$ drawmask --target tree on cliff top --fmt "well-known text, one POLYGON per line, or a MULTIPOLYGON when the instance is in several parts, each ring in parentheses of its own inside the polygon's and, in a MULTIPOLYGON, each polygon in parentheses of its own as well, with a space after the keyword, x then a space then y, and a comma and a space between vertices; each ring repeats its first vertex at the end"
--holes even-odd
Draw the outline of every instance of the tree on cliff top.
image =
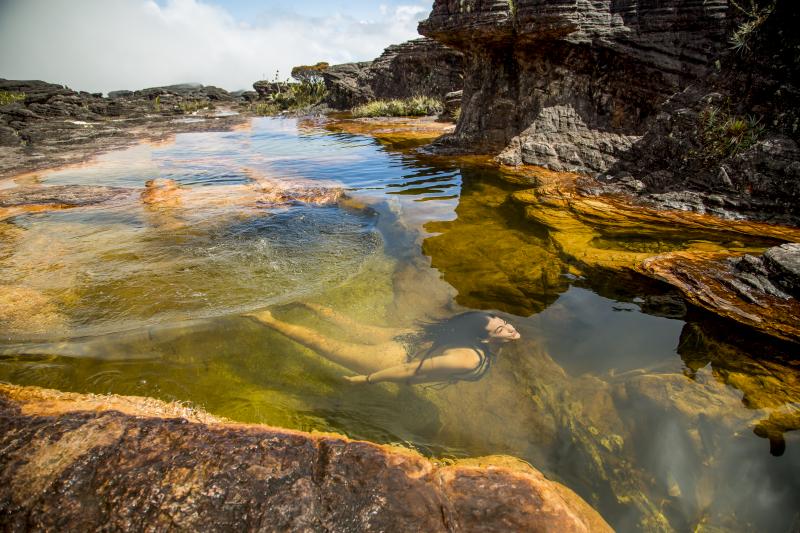
POLYGON ((300 82, 317 83, 322 82, 322 72, 330 66, 327 62, 320 62, 315 65, 303 65, 294 67, 291 72, 291 76, 300 82))

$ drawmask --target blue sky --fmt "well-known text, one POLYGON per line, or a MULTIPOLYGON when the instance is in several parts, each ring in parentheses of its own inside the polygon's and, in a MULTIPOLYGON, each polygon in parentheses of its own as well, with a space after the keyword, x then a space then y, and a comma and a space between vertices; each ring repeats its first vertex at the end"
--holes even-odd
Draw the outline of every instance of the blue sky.
POLYGON ((377 56, 386 46, 417 37, 416 25, 431 12, 432 0, 324 1, 244 0, 59 0, 0 0, 0 77, 12 79, 38 79, 65 84, 75 89, 106 92, 122 88, 131 89, 185 82, 195 82, 220 86, 229 90, 247 89, 261 77, 272 78, 277 70, 285 78, 294 65, 326 61, 333 63, 368 60, 377 56), (31 35, 47 36, 32 39, 31 35))

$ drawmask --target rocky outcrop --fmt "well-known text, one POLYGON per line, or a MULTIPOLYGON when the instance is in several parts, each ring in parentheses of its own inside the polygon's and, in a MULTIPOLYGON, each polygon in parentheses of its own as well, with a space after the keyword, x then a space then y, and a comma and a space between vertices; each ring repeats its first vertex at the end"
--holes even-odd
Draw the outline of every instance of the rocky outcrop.
POLYGON ((586 269, 639 273, 666 283, 677 289, 688 302, 761 332, 787 341, 800 342, 800 303, 796 298, 800 253, 800 239, 800 229, 752 221, 730 221, 711 216, 678 210, 658 210, 637 204, 631 196, 596 195, 596 181, 528 166, 509 170, 513 179, 521 180, 526 177, 535 181, 536 188, 514 192, 510 198, 523 206, 525 217, 536 225, 547 229, 549 239, 560 257, 568 263, 586 269), (766 243, 787 243, 769 249, 760 257, 766 243))
POLYGON ((433 40, 423 38, 388 47, 381 56, 371 62, 345 64, 331 66, 322 73, 328 92, 327 102, 330 107, 337 109, 348 109, 375 99, 385 99, 406 98, 418 95, 430 96, 444 99, 445 94, 462 89, 463 59, 460 53, 433 40))
POLYGON ((241 119, 213 116, 216 105, 235 106, 247 102, 244 96, 234 97, 221 88, 191 84, 149 88, 137 91, 112 91, 107 98, 98 93, 77 92, 64 86, 40 81, 0 80, 0 96, 5 105, 0 105, 0 177, 49 166, 80 161, 93 152, 118 148, 140 137, 158 138, 176 132, 229 127, 241 119), (186 121, 181 118, 188 114, 198 114, 197 120, 186 121))
POLYGON ((800 269, 800 244, 788 244, 771 248, 761 257, 749 255, 732 258, 717 254, 692 254, 672 253, 645 259, 641 266, 642 271, 679 289, 687 300, 714 313, 784 340, 800 343, 800 300, 788 293, 789 289, 796 295, 800 269))
POLYGON ((796 50, 797 8, 788 0, 780 0, 770 15, 767 2, 758 2, 747 14, 726 0, 701 0, 564 2, 553 0, 467 0, 460 2, 436 0, 430 17, 420 24, 420 32, 465 53, 465 76, 462 112, 456 132, 441 143, 443 147, 497 153, 504 164, 537 164, 551 169, 596 174, 631 185, 630 191, 649 196, 653 204, 680 203, 682 208, 705 211, 707 205, 760 218, 797 218, 800 186, 797 120, 797 61, 789 50, 796 50), (686 200, 658 194, 694 191, 686 200), (731 51, 731 39, 743 40, 745 50, 731 51), (749 27, 753 36, 740 33, 749 27))
POLYGON ((449 531, 611 531, 603 519, 572 491, 547 479, 539 472, 509 458, 490 458, 443 467, 410 451, 353 441, 334 435, 314 435, 265 427, 225 423, 209 415, 150 399, 113 396, 87 396, 0 384, 0 480, 0 510, 7 530, 185 529, 204 530, 449 531))

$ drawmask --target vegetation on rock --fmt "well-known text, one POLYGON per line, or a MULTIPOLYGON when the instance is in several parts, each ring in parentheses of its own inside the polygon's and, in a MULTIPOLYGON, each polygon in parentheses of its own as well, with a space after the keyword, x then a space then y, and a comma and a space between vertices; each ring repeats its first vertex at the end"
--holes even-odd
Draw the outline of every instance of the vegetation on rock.
POLYGON ((0 91, 0 106, 6 105, 12 103, 19 101, 24 101, 25 97, 25 93, 19 92, 4 91, 0 91))
POLYGON ((353 116, 358 118, 369 117, 406 116, 421 116, 436 115, 442 113, 444 107, 441 101, 431 97, 423 96, 416 96, 408 99, 376 100, 360 106, 355 107, 352 111, 353 116))
POLYGON ((722 158, 734 156, 748 149, 756 144, 764 130, 760 119, 752 115, 744 116, 737 116, 719 107, 710 106, 703 111, 700 116, 701 122, 700 138, 703 143, 704 156, 715 158, 722 158))

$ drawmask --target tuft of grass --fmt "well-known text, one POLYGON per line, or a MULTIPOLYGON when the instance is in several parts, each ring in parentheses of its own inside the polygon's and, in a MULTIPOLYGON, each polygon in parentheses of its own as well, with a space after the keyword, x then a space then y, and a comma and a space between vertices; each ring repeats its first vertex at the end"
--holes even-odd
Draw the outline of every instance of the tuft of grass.
POLYGON ((212 110, 216 108, 213 103, 209 101, 205 100, 190 100, 186 101, 180 102, 179 106, 181 110, 184 114, 190 114, 200 110, 204 110, 207 109, 212 110))
POLYGON ((153 102, 153 108, 154 112, 158 113, 161 111, 160 94, 158 97, 157 95, 153 102))
POLYGON ((731 157, 746 150, 755 145, 765 129, 759 118, 751 115, 743 117, 730 114, 723 109, 716 107, 709 107, 700 114, 700 132, 706 156, 717 158, 731 157))
POLYGON ((256 115, 265 116, 271 116, 279 114, 281 111, 280 107, 271 102, 256 102, 251 104, 250 104, 249 108, 252 113, 256 115))
POLYGON ((416 96, 411 98, 401 100, 397 99, 391 100, 376 100, 357 107, 352 110, 353 116, 358 118, 369 117, 419 116, 436 115, 442 113, 444 107, 441 101, 431 97, 423 96, 416 96))
POLYGON ((0 91, 0 106, 1 106, 24 100, 26 96, 24 92, 0 91))

